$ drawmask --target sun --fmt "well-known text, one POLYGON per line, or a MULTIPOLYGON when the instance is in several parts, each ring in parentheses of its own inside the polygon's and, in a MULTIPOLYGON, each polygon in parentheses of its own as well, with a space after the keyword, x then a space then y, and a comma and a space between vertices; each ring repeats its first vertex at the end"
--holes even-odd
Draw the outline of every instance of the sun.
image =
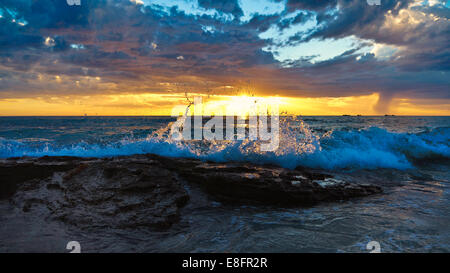
POLYGON ((278 114, 281 106, 287 104, 286 99, 281 97, 259 97, 253 96, 242 95, 238 96, 221 96, 215 97, 204 102, 202 106, 202 115, 208 115, 239 116, 243 117, 251 115, 263 115, 268 113, 272 114, 278 114))

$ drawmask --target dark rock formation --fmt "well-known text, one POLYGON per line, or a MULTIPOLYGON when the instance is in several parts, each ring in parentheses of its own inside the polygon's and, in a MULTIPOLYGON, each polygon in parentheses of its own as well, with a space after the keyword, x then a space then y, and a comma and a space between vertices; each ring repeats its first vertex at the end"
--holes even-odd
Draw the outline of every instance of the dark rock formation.
POLYGON ((61 157, 56 158, 8 160, 0 165, 1 177, 13 177, 16 172, 22 178, 14 181, 22 183, 12 200, 26 212, 32 211, 34 206, 43 206, 51 212, 51 216, 66 223, 84 228, 93 227, 135 228, 141 226, 159 229, 170 227, 173 223, 178 221, 180 208, 188 201, 189 197, 176 175, 163 167, 156 161, 149 158, 105 159, 78 159, 61 157), (35 177, 22 174, 37 169, 43 170, 35 177))
POLYGON ((366 184, 352 184, 342 180, 335 179, 330 175, 306 171, 290 170, 273 166, 258 166, 250 164, 234 163, 197 163, 189 167, 189 164, 178 164, 184 167, 178 168, 178 173, 188 181, 199 184, 207 192, 219 198, 223 201, 241 202, 250 201, 255 201, 266 204, 279 205, 310 205, 324 201, 333 201, 366 196, 381 192, 381 188, 377 186, 366 184))
POLYGON ((179 219, 181 209, 189 199, 189 195, 185 188, 190 182, 199 185, 210 197, 233 203, 252 202, 274 205, 308 205, 325 201, 332 201, 365 196, 381 192, 381 188, 376 186, 350 183, 334 178, 330 175, 314 172, 305 169, 289 170, 273 166, 261 166, 239 163, 207 163, 191 159, 170 158, 153 155, 138 155, 132 156, 99 159, 66 157, 21 158, 0 160, 0 198, 9 200, 25 212, 29 212, 36 208, 48 210, 51 216, 71 225, 83 228, 98 227, 130 228, 147 227, 158 229, 168 228, 179 219))

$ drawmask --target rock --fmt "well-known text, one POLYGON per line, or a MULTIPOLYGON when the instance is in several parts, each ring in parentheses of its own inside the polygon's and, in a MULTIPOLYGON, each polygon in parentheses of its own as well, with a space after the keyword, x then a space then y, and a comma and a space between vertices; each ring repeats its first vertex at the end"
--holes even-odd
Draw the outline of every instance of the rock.
POLYGON ((311 205, 319 202, 328 201, 344 200, 349 198, 366 196, 382 192, 380 187, 373 185, 369 185, 351 184, 344 181, 331 178, 328 174, 313 173, 295 170, 289 170, 272 166, 259 166, 250 164, 234 163, 202 163, 187 168, 186 160, 178 170, 181 176, 190 182, 198 184, 210 194, 219 198, 223 201, 239 202, 254 201, 265 204, 276 205, 311 205))
POLYGON ((58 164, 49 166, 46 163, 47 158, 38 159, 26 159, 28 158, 4 160, 0 163, 0 199, 5 199, 10 198, 21 184, 32 179, 43 179, 51 176, 54 172, 71 170, 73 166, 68 158, 58 164))
POLYGON ((55 158, 54 162, 40 159, 34 159, 0 164, 3 177, 6 169, 10 168, 10 176, 31 169, 45 168, 45 176, 43 172, 33 179, 23 182, 12 201, 25 212, 32 212, 34 207, 41 210, 43 206, 50 211, 51 217, 71 225, 83 228, 108 227, 117 228, 130 228, 145 227, 157 229, 166 229, 179 220, 179 211, 189 199, 188 194, 174 173, 162 167, 156 162, 145 159, 144 161, 120 159, 107 159, 101 160, 79 159, 66 162, 64 158, 55 158))
POLYGON ((381 188, 373 185, 361 185, 334 178, 330 175, 304 169, 290 170, 274 166, 262 166, 240 163, 222 163, 204 162, 192 159, 170 158, 153 155, 136 155, 101 159, 91 158, 57 157, 0 159, 0 196, 4 199, 10 199, 13 204, 25 212, 30 213, 37 209, 48 210, 50 217, 81 228, 110 227, 123 229, 141 227, 157 229, 166 229, 178 222, 182 209, 188 201, 190 197, 186 189, 189 183, 199 185, 210 197, 233 204, 247 202, 261 204, 298 206, 365 196, 381 192, 381 188))

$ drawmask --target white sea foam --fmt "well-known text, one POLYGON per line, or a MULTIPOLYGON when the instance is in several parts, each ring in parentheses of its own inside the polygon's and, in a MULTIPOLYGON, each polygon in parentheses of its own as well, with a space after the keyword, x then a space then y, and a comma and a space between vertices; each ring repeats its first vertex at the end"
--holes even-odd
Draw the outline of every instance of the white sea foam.
POLYGON ((169 135, 172 122, 146 138, 136 139, 127 139, 107 144, 89 144, 82 142, 67 146, 58 146, 50 143, 39 145, 30 145, 25 142, 5 139, 0 139, 0 158, 27 156, 65 156, 100 157, 152 153, 165 156, 198 158, 220 162, 233 161, 253 162, 261 164, 268 163, 290 168, 301 166, 328 169, 364 169, 387 168, 406 169, 415 167, 413 162, 439 158, 450 159, 450 128, 437 128, 428 132, 415 134, 391 132, 385 129, 374 127, 359 130, 341 131, 337 130, 321 135, 312 132, 308 126, 302 120, 282 117, 280 123, 279 149, 272 152, 264 152, 260 150, 261 142, 246 139, 239 141, 209 141, 203 140, 181 141, 172 140, 169 135))

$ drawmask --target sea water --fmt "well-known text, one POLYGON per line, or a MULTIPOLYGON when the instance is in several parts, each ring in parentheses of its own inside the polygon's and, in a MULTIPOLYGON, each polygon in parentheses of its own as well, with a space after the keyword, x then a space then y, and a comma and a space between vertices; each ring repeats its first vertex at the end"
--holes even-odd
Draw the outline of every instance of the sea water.
POLYGON ((292 252, 329 252, 366 251, 367 242, 379 241, 382 252, 425 251, 450 252, 450 117, 379 117, 341 116, 329 117, 310 116, 306 117, 280 117, 280 148, 273 152, 260 152, 257 141, 231 141, 187 142, 171 141, 169 133, 170 124, 176 120, 170 117, 0 117, 0 158, 27 156, 66 156, 99 157, 152 153, 167 156, 196 158, 221 162, 234 161, 275 164, 287 168, 305 167, 319 169, 339 175, 343 175, 356 182, 378 183, 386 188, 384 194, 343 202, 322 204, 309 208, 298 208, 248 207, 244 206, 224 207, 213 201, 209 207, 190 213, 188 226, 175 235, 158 238, 158 243, 148 244, 144 237, 131 234, 117 244, 97 242, 90 247, 95 251, 126 251, 132 247, 137 251, 179 251, 292 252))

